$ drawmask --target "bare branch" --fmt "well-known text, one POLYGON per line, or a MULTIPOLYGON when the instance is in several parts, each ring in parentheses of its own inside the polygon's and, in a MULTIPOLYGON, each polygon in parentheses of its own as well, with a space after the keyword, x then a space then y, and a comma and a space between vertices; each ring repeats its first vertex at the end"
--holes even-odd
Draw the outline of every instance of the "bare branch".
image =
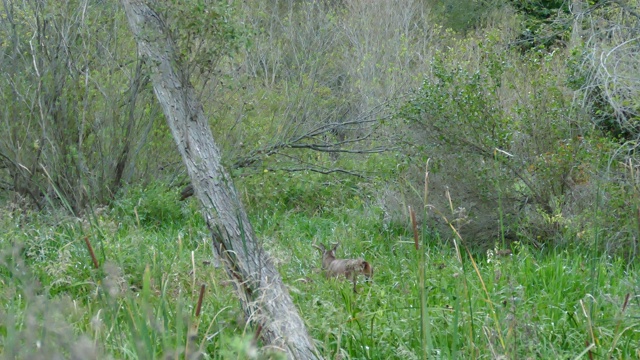
POLYGON ((326 175, 334 173, 340 173, 360 178, 365 178, 364 176, 355 172, 344 169, 338 168, 324 170, 316 168, 308 167, 301 167, 297 168, 267 168, 268 171, 277 171, 294 172, 309 171, 326 175))
POLYGON ((631 15, 639 19, 640 19, 640 14, 631 9, 630 7, 625 4, 624 4, 619 0, 610 0, 611 2, 616 4, 622 9, 631 15))

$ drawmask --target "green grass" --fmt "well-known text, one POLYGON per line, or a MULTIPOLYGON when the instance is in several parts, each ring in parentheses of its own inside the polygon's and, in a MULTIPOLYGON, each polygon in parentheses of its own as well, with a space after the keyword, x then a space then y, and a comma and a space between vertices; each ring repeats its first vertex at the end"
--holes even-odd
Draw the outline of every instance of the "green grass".
MULTIPOLYGON (((631 359, 640 356, 640 311, 637 291, 640 283, 639 270, 618 260, 579 250, 543 253, 515 243, 512 256, 468 253, 461 247, 462 264, 448 242, 449 234, 429 235, 423 230, 419 235, 422 253, 416 252, 410 226, 382 226, 381 211, 367 200, 367 193, 356 186, 328 182, 323 176, 307 176, 279 184, 280 188, 265 186, 258 192, 246 196, 255 230, 271 253, 320 351, 326 358, 379 359, 421 359, 425 342, 421 337, 421 308, 418 260, 424 258, 426 310, 428 358, 498 358, 519 359, 576 358, 631 359), (374 282, 358 284, 359 293, 354 294, 348 281, 326 280, 320 272, 320 254, 310 246, 314 239, 326 243, 339 240, 338 257, 364 257, 374 265, 374 282)), ((145 190, 132 190, 115 203, 83 221, 49 215, 2 211, 0 222, 0 354, 6 359, 93 358, 137 359, 188 358, 201 351, 206 359, 242 359, 254 357, 253 330, 243 323, 238 303, 222 269, 207 264, 211 259, 208 234, 194 201, 176 202, 177 194, 158 187, 145 190), (101 267, 95 270, 83 238, 88 235, 101 267), (194 316, 201 283, 207 285, 200 317, 194 316)))

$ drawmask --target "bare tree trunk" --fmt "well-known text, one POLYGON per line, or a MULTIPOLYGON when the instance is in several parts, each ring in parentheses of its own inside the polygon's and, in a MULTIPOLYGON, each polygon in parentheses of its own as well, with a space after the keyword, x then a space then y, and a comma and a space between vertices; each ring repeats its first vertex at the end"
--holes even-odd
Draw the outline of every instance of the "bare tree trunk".
POLYGON ((130 27, 137 41, 139 52, 147 59, 152 71, 151 76, 155 93, 164 111, 167 121, 189 173, 195 194, 202 203, 204 218, 211 232, 214 251, 224 260, 226 270, 233 279, 246 315, 256 325, 262 339, 267 346, 277 348, 287 353, 289 358, 300 359, 314 359, 318 357, 313 343, 276 268, 257 240, 229 175, 221 164, 221 154, 214 140, 202 108, 189 81, 180 67, 176 49, 164 22, 155 11, 148 6, 146 1, 134 0, 122 0, 130 27))

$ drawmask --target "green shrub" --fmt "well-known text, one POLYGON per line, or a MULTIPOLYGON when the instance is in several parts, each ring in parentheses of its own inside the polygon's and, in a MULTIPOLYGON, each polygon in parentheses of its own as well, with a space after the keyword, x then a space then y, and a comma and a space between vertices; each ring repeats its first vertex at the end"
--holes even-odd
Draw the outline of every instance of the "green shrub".
MULTIPOLYGON (((556 239, 557 225, 540 220, 538 215, 551 216, 562 211, 567 200, 565 196, 571 189, 571 182, 586 182, 589 175, 578 171, 595 155, 589 143, 583 141, 583 137, 591 133, 573 109, 570 100, 566 95, 556 68, 562 64, 554 54, 534 53, 522 59, 509 55, 490 39, 479 44, 475 61, 462 62, 447 54, 442 54, 433 62, 431 76, 426 78, 423 85, 397 114, 420 134, 414 138, 420 156, 434 158, 433 183, 438 196, 449 190, 455 206, 464 208, 472 220, 464 229, 477 245, 492 246, 493 242, 524 235, 530 240, 545 242, 556 239), (526 229, 518 228, 524 220, 528 221, 526 229)), ((436 196, 434 205, 441 210, 449 208, 448 199, 436 196)))

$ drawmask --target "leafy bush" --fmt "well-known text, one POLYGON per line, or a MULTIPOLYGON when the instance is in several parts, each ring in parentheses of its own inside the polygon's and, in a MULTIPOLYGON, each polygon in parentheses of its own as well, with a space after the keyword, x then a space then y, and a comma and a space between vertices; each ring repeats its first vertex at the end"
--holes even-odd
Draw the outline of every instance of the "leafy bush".
POLYGON ((424 84, 398 113, 399 118, 406 120, 419 134, 414 139, 423 158, 432 157, 434 161, 433 182, 436 208, 445 209, 449 207, 448 200, 443 195, 446 188, 468 213, 472 221, 466 226, 467 238, 472 239, 479 245, 492 246, 493 242, 524 235, 530 240, 540 242, 552 240, 558 235, 557 226, 541 219, 562 212, 566 201, 566 195, 575 183, 587 182, 584 162, 594 155, 590 151, 590 144, 582 140, 591 131, 573 110, 556 71, 559 62, 554 54, 536 53, 521 59, 509 55, 489 39, 480 44, 476 55, 478 64, 460 61, 443 53, 432 65, 431 76, 425 79, 424 84), (525 228, 519 228, 520 223, 527 224, 525 228))

